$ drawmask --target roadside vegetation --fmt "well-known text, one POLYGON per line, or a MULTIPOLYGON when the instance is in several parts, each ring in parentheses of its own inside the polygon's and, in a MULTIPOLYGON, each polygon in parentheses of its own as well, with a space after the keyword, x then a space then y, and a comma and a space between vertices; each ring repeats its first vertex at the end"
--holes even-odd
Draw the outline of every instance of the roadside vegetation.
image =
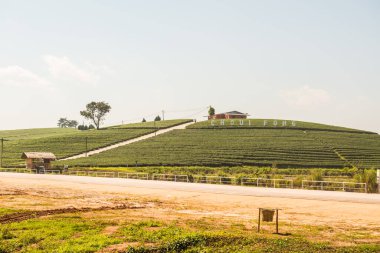
POLYGON ((222 167, 186 166, 159 166, 137 167, 132 166, 130 167, 71 167, 69 171, 88 171, 107 172, 144 173, 148 173, 148 178, 152 178, 154 174, 177 175, 187 175, 190 182, 193 182, 194 176, 224 177, 224 184, 236 184, 240 185, 243 180, 249 178, 280 179, 293 180, 293 188, 302 188, 302 180, 339 182, 354 183, 367 183, 367 191, 370 193, 377 192, 376 169, 370 169, 360 170, 356 168, 331 169, 321 168, 294 168, 282 169, 267 167, 241 166, 235 167, 222 167), (228 178, 236 178, 232 181, 229 181, 228 178))

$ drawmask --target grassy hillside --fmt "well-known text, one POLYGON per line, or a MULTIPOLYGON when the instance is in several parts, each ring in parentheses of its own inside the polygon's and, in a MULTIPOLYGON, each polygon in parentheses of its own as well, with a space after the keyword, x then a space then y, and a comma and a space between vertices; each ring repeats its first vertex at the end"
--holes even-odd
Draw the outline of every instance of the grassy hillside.
POLYGON ((329 134, 318 132, 308 132, 307 134, 316 139, 321 143, 330 148, 338 155, 349 162, 351 166, 362 167, 375 167, 380 168, 380 135, 374 134, 360 134, 340 132, 339 133, 331 132, 327 133, 329 134))
POLYGON ((365 132, 368 133, 372 133, 366 131, 348 128, 323 124, 308 122, 288 120, 278 119, 242 119, 244 120, 236 119, 231 120, 212 120, 204 121, 193 124, 188 127, 190 129, 239 129, 243 128, 254 129, 263 129, 261 128, 270 129, 279 129, 308 130, 331 131, 348 132, 361 133, 365 132))
POLYGON ((60 136, 60 135, 76 133, 77 131, 76 129, 70 128, 37 128, 36 129, 32 129, 10 130, 1 130, 0 133, 0 138, 4 138, 10 140, 35 139, 46 137, 49 137, 60 136))
POLYGON ((156 121, 144 122, 134 123, 108 127, 108 129, 125 129, 136 128, 145 129, 143 128, 151 129, 155 129, 159 128, 160 129, 167 128, 178 125, 183 124, 188 122, 192 122, 192 120, 190 119, 176 119, 174 120, 156 121))
MULTIPOLYGON (((367 168, 380 167, 380 136, 369 132, 346 128, 306 122, 293 121, 271 120, 256 119, 243 121, 241 126, 239 120, 232 121, 226 120, 224 126, 217 120, 211 126, 211 121, 200 122, 189 126, 187 130, 178 130, 146 140, 112 150, 91 157, 70 161, 65 161, 64 164, 86 166, 130 166, 136 163, 143 166, 161 165, 188 166, 232 166, 245 165, 279 167, 323 167, 327 168, 354 167, 367 168)), ((88 150, 95 149, 155 131, 153 122, 145 122, 112 127, 103 130, 81 131, 73 129, 39 129, 0 131, 0 136, 10 140, 5 143, 3 165, 12 166, 24 164, 20 157, 22 152, 31 151, 51 151, 59 158, 85 152, 85 141, 88 137, 88 150)), ((184 123, 190 120, 169 120, 156 122, 156 126, 163 128, 184 123)))
POLYGON ((14 166, 23 164, 24 160, 20 159, 22 152, 32 151, 39 152, 53 152, 58 158, 62 158, 81 153, 86 152, 86 137, 88 140, 88 150, 92 150, 136 137, 153 132, 159 129, 170 127, 192 121, 185 119, 180 119, 176 120, 170 120, 154 122, 136 123, 128 124, 106 128, 101 130, 80 131, 72 128, 47 128, 35 129, 13 130, 0 131, 0 137, 9 140, 5 142, 3 161, 3 166, 14 166))
POLYGON ((3 162, 3 166, 14 166, 23 164, 24 160, 20 159, 22 152, 52 152, 59 158, 61 158, 81 153, 86 151, 86 137, 88 141, 88 150, 91 150, 146 134, 154 131, 155 130, 143 129, 119 129, 97 130, 81 131, 73 129, 47 129, 45 133, 42 129, 17 130, 9 135, 9 131, 0 131, 0 138, 3 137, 9 140, 4 143, 3 162))
POLYGON ((280 131, 272 129, 188 129, 186 130, 178 130, 140 142, 102 153, 92 157, 71 161, 71 165, 102 166, 124 166, 133 164, 137 161, 139 165, 175 165, 226 166, 247 165, 286 167, 347 167, 352 165, 353 160, 362 167, 380 166, 380 136, 376 134, 371 134, 323 131, 307 131, 284 129, 280 131), (339 156, 340 152, 347 155, 346 160, 339 156), (360 156, 366 152, 369 156, 360 156))
POLYGON ((380 167, 380 136, 374 133, 353 129, 307 122, 298 122, 286 121, 286 126, 282 120, 277 120, 277 127, 274 120, 253 119, 255 120, 244 120, 240 126, 240 120, 235 120, 232 125, 232 120, 225 120, 225 125, 220 125, 220 120, 215 120, 212 127, 211 121, 200 122, 189 126, 187 130, 177 130, 154 138, 102 153, 98 155, 68 162, 72 165, 89 166, 125 166, 137 163, 142 166, 162 165, 189 166, 193 165, 204 166, 229 166, 246 165, 284 167, 309 167, 336 168, 357 166, 361 168, 380 167), (261 125, 265 122, 266 126, 261 125))

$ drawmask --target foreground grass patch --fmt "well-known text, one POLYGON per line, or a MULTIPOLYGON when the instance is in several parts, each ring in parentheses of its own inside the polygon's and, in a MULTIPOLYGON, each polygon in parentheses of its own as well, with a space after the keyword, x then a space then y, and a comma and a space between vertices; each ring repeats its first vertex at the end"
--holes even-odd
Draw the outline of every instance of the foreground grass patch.
POLYGON ((6 215, 11 214, 19 211, 15 209, 5 208, 0 208, 0 217, 6 215))
POLYGON ((380 252, 380 245, 363 244, 350 247, 338 247, 328 242, 316 242, 306 239, 307 235, 297 234, 284 236, 267 233, 257 233, 253 230, 246 230, 241 226, 219 226, 210 222, 206 225, 186 221, 168 222, 160 220, 146 220, 136 221, 122 220, 118 223, 95 219, 85 219, 79 214, 52 216, 48 218, 33 219, 26 221, 4 225, 0 228, 0 253, 17 252, 96 252, 100 250, 105 253, 117 248, 118 252, 140 253, 181 252, 193 253, 198 252, 297 252, 340 252, 344 253, 363 252, 380 252), (111 233, 106 229, 111 227, 115 229, 111 233))
POLYGON ((85 221, 79 217, 73 217, 66 217, 43 219, 34 219, 18 223, 13 223, 8 225, 2 226, 0 234, 0 252, 13 252, 17 251, 24 252, 94 252, 102 248, 119 242, 119 240, 100 233, 105 225, 92 221, 85 221))

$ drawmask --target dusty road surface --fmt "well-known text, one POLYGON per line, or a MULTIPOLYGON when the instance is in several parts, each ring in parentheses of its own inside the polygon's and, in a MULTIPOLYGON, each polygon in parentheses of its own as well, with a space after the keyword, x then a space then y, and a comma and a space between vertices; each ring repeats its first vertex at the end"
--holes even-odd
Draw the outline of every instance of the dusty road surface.
POLYGON ((185 129, 188 126, 194 123, 195 122, 189 122, 183 124, 163 129, 157 131, 153 133, 148 134, 138 137, 125 141, 115 144, 111 145, 91 151, 77 155, 69 157, 60 160, 69 160, 81 158, 88 156, 94 155, 102 152, 117 148, 123 146, 127 145, 150 138, 169 132, 173 130, 181 129, 185 129))
POLYGON ((276 208, 281 208, 280 217, 281 221, 291 224, 336 226, 344 228, 351 227, 364 227, 378 234, 380 239, 380 194, 370 194, 280 189, 254 188, 235 186, 229 186, 183 183, 111 178, 101 178, 54 175, 44 175, 9 173, 0 173, 0 203, 1 207, 36 209, 96 207, 103 206, 126 199, 144 200, 156 203, 167 203, 169 207, 154 209, 154 213, 162 215, 174 214, 198 217, 229 218, 248 221, 257 219, 257 208, 261 207, 276 208))

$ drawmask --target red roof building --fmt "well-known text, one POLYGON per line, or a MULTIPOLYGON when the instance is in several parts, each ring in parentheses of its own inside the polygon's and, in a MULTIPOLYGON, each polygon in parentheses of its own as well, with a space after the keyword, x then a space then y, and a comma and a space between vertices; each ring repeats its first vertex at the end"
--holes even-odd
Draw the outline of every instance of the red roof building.
POLYGON ((209 116, 208 117, 209 120, 214 119, 246 119, 248 115, 247 113, 243 113, 236 111, 230 111, 232 112, 228 112, 217 114, 216 114, 209 116))

